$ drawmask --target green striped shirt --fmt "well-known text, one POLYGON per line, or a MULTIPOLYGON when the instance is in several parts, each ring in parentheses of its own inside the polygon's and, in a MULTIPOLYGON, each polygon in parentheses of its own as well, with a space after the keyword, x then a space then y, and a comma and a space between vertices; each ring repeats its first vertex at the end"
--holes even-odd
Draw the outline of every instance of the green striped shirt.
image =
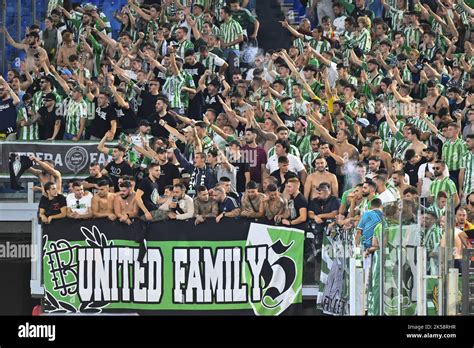
POLYGON ((411 144, 411 143, 404 138, 401 132, 397 132, 395 136, 395 141, 393 145, 393 158, 398 158, 404 160, 405 153, 411 144))
POLYGON ((290 130, 289 135, 289 140, 291 144, 297 147, 299 151, 301 156, 303 156, 312 150, 310 142, 310 136, 306 135, 304 136, 300 136, 296 133, 290 130))
POLYGON ((406 11, 395 9, 397 8, 391 7, 390 8, 388 13, 391 20, 391 24, 392 30, 397 31, 401 30, 403 26, 403 22, 404 12, 406 11))
POLYGON ((172 75, 167 77, 162 89, 163 94, 167 96, 169 103, 170 108, 183 108, 184 106, 181 96, 181 91, 185 84, 186 80, 183 74, 181 73, 177 75, 172 75))
MULTIPOLYGON (((39 140, 38 126, 37 122, 34 122, 33 124, 25 126, 19 127, 18 133, 17 136, 18 140, 39 140)), ((17 114, 17 122, 24 121, 29 121, 30 118, 29 118, 27 110, 25 106, 21 105, 18 109, 17 114)))
MULTIPOLYGON (((196 88, 192 75, 185 71, 182 72, 185 80, 184 86, 190 88, 196 88)), ((189 94, 190 93, 181 91, 181 98, 183 102, 184 107, 188 109, 190 97, 189 99, 189 94)))
POLYGON ((407 45, 411 46, 413 43, 418 47, 420 43, 421 37, 421 30, 418 28, 413 28, 410 26, 409 26, 405 28, 404 32, 406 39, 405 38, 407 45))
POLYGON ((306 153, 302 158, 302 162, 306 169, 308 173, 308 175, 313 173, 315 170, 314 166, 313 168, 313 163, 316 158, 320 157, 320 156, 319 152, 314 152, 313 151, 306 153))
POLYGON ((445 177, 442 179, 436 179, 431 183, 430 188, 430 192, 432 196, 436 198, 439 192, 444 191, 448 196, 449 197, 457 193, 457 189, 455 184, 449 177, 445 177))
POLYGON ((183 42, 178 43, 177 54, 180 57, 184 59, 186 51, 190 50, 194 50, 194 45, 191 41, 185 40, 181 41, 183 42))
POLYGON ((364 28, 365 29, 362 29, 358 37, 354 39, 354 43, 353 41, 354 46, 360 48, 364 53, 368 53, 372 47, 372 43, 370 31, 368 29, 364 28))
MULTIPOLYGON (((388 139, 393 137, 393 134, 387 122, 382 122, 379 127, 378 132, 379 137, 383 140, 388 140, 388 139)), ((402 120, 397 120, 395 123, 396 128, 400 131, 402 131, 403 127, 405 126, 405 122, 401 121, 402 120)))
MULTIPOLYGON (((427 210, 428 211, 435 213, 436 216, 438 220, 445 214, 446 208, 442 208, 438 207, 438 206, 435 201, 427 210)), ((436 197, 435 195, 435 199, 436 201, 436 197)))
POLYGON ((65 122, 66 120, 65 132, 70 134, 77 135, 80 129, 80 123, 81 119, 87 119, 88 114, 87 113, 87 103, 83 100, 78 101, 78 102, 68 98, 67 105, 65 102, 66 107, 65 114, 65 122))
MULTIPOLYGON (((227 44, 236 40, 238 37, 243 36, 243 30, 241 26, 238 22, 231 18, 226 22, 222 23, 220 27, 220 38, 222 42, 227 44)), ((229 49, 233 49, 238 50, 239 48, 239 44, 235 44, 226 48, 229 49)))
POLYGON ((436 225, 433 225, 429 230, 425 232, 424 239, 424 244, 427 250, 427 253, 430 253, 436 251, 440 243, 441 239, 443 233, 440 227, 436 225))
POLYGON ((467 146, 465 141, 458 137, 455 141, 447 140, 443 145, 442 150, 442 154, 443 152, 442 158, 446 163, 448 170, 459 170, 461 164, 462 158, 467 151, 467 146))
POLYGON ((464 183, 463 192, 466 196, 472 192, 474 191, 474 153, 471 151, 469 151, 462 156, 460 168, 462 168, 465 170, 464 175, 464 183))

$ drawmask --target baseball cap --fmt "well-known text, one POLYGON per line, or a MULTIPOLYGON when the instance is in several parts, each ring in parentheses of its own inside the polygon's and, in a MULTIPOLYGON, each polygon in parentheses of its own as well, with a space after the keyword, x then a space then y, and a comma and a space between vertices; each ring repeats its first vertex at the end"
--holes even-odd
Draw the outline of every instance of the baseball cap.
POLYGON ((427 152, 436 152, 437 154, 438 150, 437 147, 432 145, 428 146, 425 150, 427 152))
POLYGON ((187 172, 182 172, 181 174, 181 178, 186 179, 184 178, 189 178, 192 176, 187 172))
POLYGON ((44 99, 56 100, 56 98, 55 94, 51 93, 46 94, 43 98, 44 99))
POLYGON ((228 143, 229 146, 236 145, 240 147, 241 147, 241 143, 240 142, 236 140, 233 140, 228 143))
POLYGON ((144 119, 143 119, 139 121, 139 126, 148 126, 146 127, 150 126, 150 122, 148 120, 144 119))
POLYGON ((298 121, 302 124, 304 128, 307 128, 307 122, 304 118, 300 117, 296 120, 298 121))

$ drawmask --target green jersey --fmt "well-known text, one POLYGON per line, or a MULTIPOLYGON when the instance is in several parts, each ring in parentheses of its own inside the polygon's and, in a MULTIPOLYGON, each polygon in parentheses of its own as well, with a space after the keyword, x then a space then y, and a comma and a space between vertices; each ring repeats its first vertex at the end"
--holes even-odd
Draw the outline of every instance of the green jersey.
POLYGON ((455 184, 449 177, 445 177, 441 179, 437 179, 433 180, 430 186, 430 195, 436 198, 438 194, 438 193, 442 191, 446 193, 449 197, 457 193, 457 189, 455 184))
MULTIPOLYGON (((244 35, 244 32, 241 25, 234 19, 230 18, 227 22, 222 23, 220 27, 220 38, 223 43, 228 44, 234 41, 238 38, 244 35)), ((230 49, 239 50, 239 44, 235 44, 225 48, 230 49)))
POLYGON ((311 152, 310 136, 307 135, 301 136, 296 133, 292 131, 289 131, 289 140, 291 144, 297 147, 301 155, 302 156, 303 156, 308 153, 311 152))
POLYGON ((308 175, 313 173, 315 170, 314 165, 313 167, 314 160, 320 156, 319 152, 315 152, 311 151, 312 152, 307 152, 302 158, 302 162, 306 169, 308 173, 308 175))
MULTIPOLYGON (((18 140, 39 140, 38 125, 39 123, 35 122, 31 124, 19 127, 17 136, 18 140)), ((17 123, 20 123, 22 121, 27 121, 25 122, 31 121, 33 117, 30 117, 27 108, 24 104, 21 104, 18 109, 17 114, 17 123)))
POLYGON ((184 106, 181 96, 181 91, 185 84, 186 80, 183 73, 179 73, 178 75, 172 75, 167 77, 162 89, 163 94, 167 96, 169 103, 170 108, 183 108, 184 106))
POLYGON ((446 163, 448 170, 459 170, 461 164, 462 158, 467 151, 467 146, 465 141, 459 137, 455 141, 450 140, 446 140, 443 145, 442 150, 442 158, 446 163))
POLYGON ((87 105, 84 100, 76 101, 71 100, 73 99, 69 99, 64 103, 65 107, 65 122, 66 120, 65 132, 74 135, 78 134, 80 129, 80 123, 82 119, 86 120, 88 116, 87 111, 87 105))
POLYGON ((233 12, 232 13, 232 19, 239 23, 242 28, 245 35, 248 35, 247 30, 248 28, 256 22, 256 18, 250 13, 250 11, 244 8, 241 8, 240 10, 233 12))
POLYGON ((177 51, 177 55, 184 59, 186 51, 191 50, 195 51, 194 50, 194 45, 191 41, 187 40, 183 40, 183 41, 178 43, 177 51))
MULTIPOLYGON (((37 91, 33 96, 32 101, 32 112, 35 113, 43 106, 43 97, 46 96, 47 93, 41 91, 37 91)), ((58 94, 53 91, 52 93, 55 95, 56 104, 62 103, 61 102, 61 98, 58 94)))
POLYGON ((474 154, 472 151, 468 151, 463 156, 462 155, 460 168, 464 168, 464 181, 463 192, 466 196, 474 191, 474 154))
MULTIPOLYGON (((296 157, 301 158, 300 155, 299 149, 294 145, 292 144, 290 144, 290 147, 289 154, 296 156, 296 157)), ((272 157, 275 153, 275 147, 272 147, 268 152, 267 158, 268 158, 272 157)))

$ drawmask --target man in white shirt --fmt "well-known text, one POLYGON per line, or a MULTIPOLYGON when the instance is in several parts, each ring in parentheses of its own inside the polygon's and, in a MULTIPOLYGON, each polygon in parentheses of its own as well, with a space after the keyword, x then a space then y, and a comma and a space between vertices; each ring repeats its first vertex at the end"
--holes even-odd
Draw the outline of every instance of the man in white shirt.
POLYGON ((397 199, 391 191, 386 188, 386 184, 388 176, 388 174, 386 170, 382 169, 377 171, 377 175, 374 176, 374 182, 376 183, 377 189, 377 196, 381 201, 383 205, 388 203, 397 201, 397 199))
POLYGON ((184 220, 192 218, 194 215, 194 204, 193 200, 190 196, 186 195, 186 187, 180 183, 173 186, 173 195, 164 203, 158 208, 161 210, 168 211, 167 215, 169 219, 174 220, 184 220))
POLYGON ((92 199, 93 195, 88 191, 85 192, 83 186, 79 181, 75 181, 72 185, 72 193, 68 194, 66 198, 67 208, 67 217, 74 219, 88 219, 93 217, 92 210, 92 199))
POLYGON ((306 170, 303 164, 299 158, 295 156, 288 153, 290 146, 288 141, 281 140, 277 140, 275 144, 275 154, 268 158, 266 169, 269 174, 279 169, 278 162, 278 158, 281 156, 286 156, 289 161, 289 171, 291 171, 298 174, 302 183, 304 184, 306 180, 307 174, 306 170))
MULTIPOLYGON (((423 150, 427 162, 423 164, 419 167, 418 174, 418 182, 417 186, 418 190, 418 193, 423 200, 431 196, 430 190, 430 186, 434 178, 434 172, 433 167, 437 159, 437 150, 436 146, 430 146, 423 150)), ((442 176, 449 176, 449 172, 446 166, 445 171, 442 176)))
POLYGON ((336 2, 333 5, 334 16, 333 25, 335 28, 335 35, 338 36, 342 35, 345 30, 345 19, 347 18, 344 14, 344 9, 343 7, 340 3, 336 2))

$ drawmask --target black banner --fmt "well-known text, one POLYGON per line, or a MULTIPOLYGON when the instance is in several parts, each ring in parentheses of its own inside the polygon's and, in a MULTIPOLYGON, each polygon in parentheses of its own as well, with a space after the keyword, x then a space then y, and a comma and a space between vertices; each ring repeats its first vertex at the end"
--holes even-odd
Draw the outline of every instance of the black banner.
POLYGON ((88 175, 88 167, 91 162, 97 162, 101 165, 105 165, 108 160, 108 156, 102 153, 97 150, 97 142, 78 142, 66 141, 44 142, 12 141, 14 142, 0 142, 0 174, 9 174, 8 161, 10 153, 16 153, 22 155, 34 155, 41 160, 50 160, 54 162, 56 169, 60 171, 63 175, 88 175))

